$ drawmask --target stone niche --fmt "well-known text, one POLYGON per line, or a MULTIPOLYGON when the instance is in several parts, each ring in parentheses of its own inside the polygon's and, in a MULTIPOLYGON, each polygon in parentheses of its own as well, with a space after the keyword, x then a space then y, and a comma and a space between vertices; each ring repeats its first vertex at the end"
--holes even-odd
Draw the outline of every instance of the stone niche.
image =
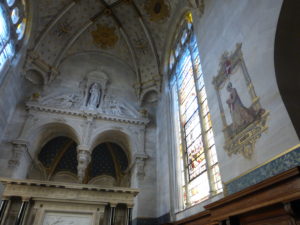
POLYGON ((70 184, 59 182, 55 182, 32 180, 18 180, 14 179, 0 178, 4 186, 3 198, 0 210, 0 224, 35 225, 87 225, 112 224, 127 225, 131 223, 131 210, 133 206, 134 197, 138 194, 138 190, 129 188, 104 187, 93 185, 70 184))

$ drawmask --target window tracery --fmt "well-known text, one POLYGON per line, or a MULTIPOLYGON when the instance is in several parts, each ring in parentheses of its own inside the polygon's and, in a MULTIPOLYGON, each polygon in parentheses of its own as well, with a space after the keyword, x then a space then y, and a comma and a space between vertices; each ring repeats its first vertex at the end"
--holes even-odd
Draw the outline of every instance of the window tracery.
MULTIPOLYGON (((26 18, 25 1, 17 0, 7 0, 3 2, 5 3, 0 3, 0 73, 6 64, 14 55, 24 35, 26 26, 26 18)), ((1 80, 1 75, 0 78, 1 80)))
POLYGON ((181 187, 180 193, 183 197, 183 207, 192 206, 206 199, 215 194, 222 192, 222 187, 212 126, 203 76, 198 47, 195 35, 193 31, 192 17, 191 13, 188 13, 180 26, 181 28, 173 46, 169 60, 170 86, 172 91, 173 109, 173 119, 175 127, 178 155, 178 163, 181 173, 181 178, 178 183, 181 187))

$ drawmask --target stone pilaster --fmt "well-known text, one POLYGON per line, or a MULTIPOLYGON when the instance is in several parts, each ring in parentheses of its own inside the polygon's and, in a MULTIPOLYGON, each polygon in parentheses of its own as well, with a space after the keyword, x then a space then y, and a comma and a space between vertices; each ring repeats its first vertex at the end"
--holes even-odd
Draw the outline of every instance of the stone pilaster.
POLYGON ((86 170, 91 159, 91 154, 87 147, 79 146, 77 148, 77 154, 78 164, 77 166, 78 178, 80 182, 81 183, 82 183, 84 178, 86 174, 86 170))
POLYGON ((13 146, 12 149, 12 154, 11 158, 8 162, 8 166, 11 171, 11 177, 19 179, 26 178, 29 166, 32 161, 28 151, 28 144, 26 141, 20 140, 15 140, 11 142, 13 146))
POLYGON ((148 155, 140 153, 141 154, 135 154, 134 159, 134 173, 135 177, 137 177, 139 179, 143 179, 145 175, 145 171, 144 169, 146 160, 148 159, 148 155))

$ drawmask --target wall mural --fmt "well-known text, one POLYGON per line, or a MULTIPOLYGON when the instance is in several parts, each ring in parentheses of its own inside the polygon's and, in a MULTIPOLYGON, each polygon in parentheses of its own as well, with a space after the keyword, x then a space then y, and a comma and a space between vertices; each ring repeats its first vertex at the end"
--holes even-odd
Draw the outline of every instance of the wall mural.
POLYGON ((94 44, 97 46, 97 47, 107 49, 105 48, 110 48, 114 47, 117 42, 119 38, 116 33, 116 28, 105 25, 97 24, 97 29, 93 31, 91 31, 91 36, 92 34, 94 44))
POLYGON ((145 4, 144 8, 149 17, 149 20, 155 22, 159 22, 164 20, 169 17, 170 13, 170 8, 168 2, 165 0, 148 0, 145 4))
POLYGON ((252 155, 257 139, 260 138, 262 133, 267 130, 266 122, 269 112, 262 108, 260 103, 259 98, 256 94, 254 87, 244 61, 241 49, 242 44, 238 43, 234 52, 230 54, 226 52, 222 55, 220 63, 220 68, 217 76, 213 78, 213 83, 217 92, 218 102, 222 120, 225 139, 224 149, 229 155, 241 153, 246 158, 250 159, 252 155))

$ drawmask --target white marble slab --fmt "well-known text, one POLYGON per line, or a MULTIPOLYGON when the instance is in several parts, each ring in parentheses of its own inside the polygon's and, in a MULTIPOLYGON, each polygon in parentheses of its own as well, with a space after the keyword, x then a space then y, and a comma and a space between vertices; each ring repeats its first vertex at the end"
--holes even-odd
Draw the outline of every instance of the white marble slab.
POLYGON ((47 212, 45 215, 43 222, 43 225, 92 225, 92 215, 77 214, 67 213, 61 213, 51 212, 47 212))

